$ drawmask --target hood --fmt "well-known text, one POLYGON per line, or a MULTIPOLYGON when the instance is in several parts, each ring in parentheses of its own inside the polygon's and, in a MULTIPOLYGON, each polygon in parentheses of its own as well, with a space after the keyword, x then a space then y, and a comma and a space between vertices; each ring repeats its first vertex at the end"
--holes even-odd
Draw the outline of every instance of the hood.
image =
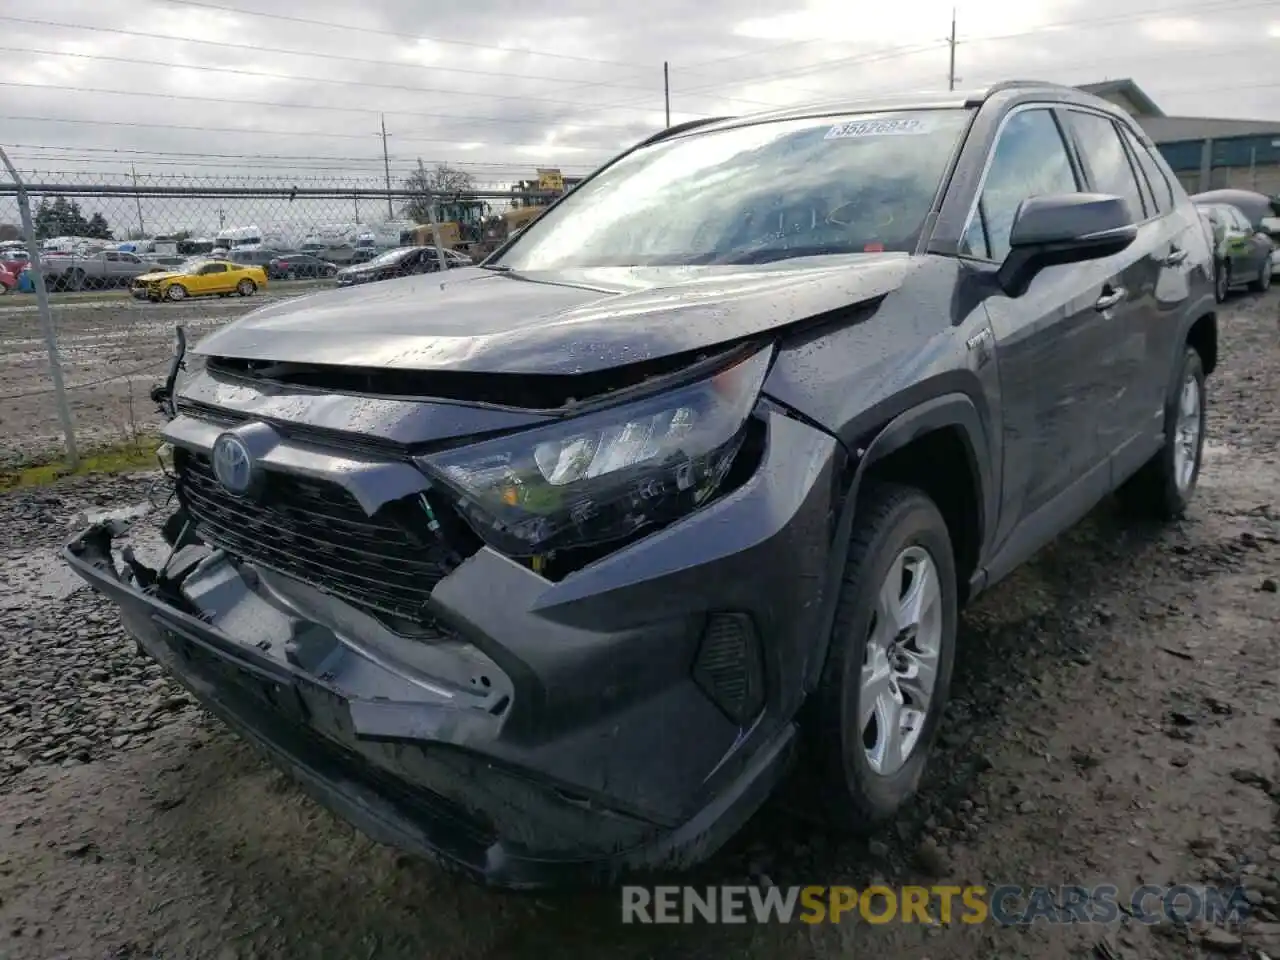
POLYGON ((265 306, 208 336, 195 348, 198 353, 232 358, 409 370, 541 374, 580 374, 661 358, 737 340, 891 293, 900 286, 913 260, 905 254, 862 254, 776 263, 765 266, 608 268, 519 275, 473 267, 389 280, 359 291, 335 290, 265 306))
POLYGON ((137 281, 152 282, 159 282, 168 279, 172 279, 185 276, 181 271, 175 271, 158 270, 137 275, 134 279, 137 281))

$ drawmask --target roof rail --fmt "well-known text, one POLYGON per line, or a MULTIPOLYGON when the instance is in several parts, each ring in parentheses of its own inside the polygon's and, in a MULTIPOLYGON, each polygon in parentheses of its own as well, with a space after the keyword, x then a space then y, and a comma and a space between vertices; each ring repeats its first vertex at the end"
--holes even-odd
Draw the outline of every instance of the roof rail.
POLYGON ((712 117, 687 121, 665 129, 658 132, 636 144, 633 149, 649 145, 698 127, 733 118, 725 116, 726 117, 712 117))

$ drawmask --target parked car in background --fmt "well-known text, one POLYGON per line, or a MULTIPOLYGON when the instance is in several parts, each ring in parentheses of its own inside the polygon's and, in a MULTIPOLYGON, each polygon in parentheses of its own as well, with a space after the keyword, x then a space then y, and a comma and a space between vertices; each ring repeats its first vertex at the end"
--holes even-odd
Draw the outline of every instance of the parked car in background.
POLYGON ((268 276, 272 279, 291 280, 296 279, 329 278, 336 276, 339 270, 338 265, 311 254, 299 253, 282 253, 271 259, 267 265, 268 276))
POLYGON ((70 290, 99 289, 130 284, 137 276, 156 270, 157 264, 131 253, 112 250, 104 250, 83 255, 52 252, 42 254, 41 263, 47 288, 54 290, 70 290))
POLYGON ((216 295, 227 296, 234 294, 247 297, 266 287, 268 278, 262 267, 239 265, 225 260, 195 258, 172 270, 146 274, 135 279, 131 291, 136 299, 180 301, 192 296, 216 295))
MULTIPOLYGON (((415 246, 394 249, 376 257, 368 263, 347 267, 338 271, 336 278, 339 286, 346 286, 439 271, 439 254, 436 247, 415 246)), ((443 250, 445 261, 450 269, 473 265, 471 258, 451 250, 443 250)))
POLYGON ((1229 203, 1197 201, 1196 206, 1212 230, 1214 259, 1214 290, 1218 302, 1224 301, 1232 287, 1244 285, 1257 292, 1263 292, 1270 288, 1273 269, 1273 255, 1276 248, 1275 241, 1259 227, 1251 223, 1249 218, 1241 209, 1229 203))
POLYGON ((224 258, 239 265, 261 267, 265 269, 271 261, 286 252, 275 248, 260 247, 252 249, 239 249, 230 251, 224 258))
MULTIPOLYGON (((1117 490, 1129 511, 1179 518, 1195 494, 1205 433, 1205 380, 1219 365, 1211 251, 1194 207, 1144 131, 1120 108, 1068 86, 1009 82, 981 91, 781 109, 761 116, 688 122, 654 135, 596 171, 484 263, 443 276, 273 303, 211 333, 156 393, 170 414, 176 508, 164 525, 173 559, 155 570, 113 546, 113 520, 88 526, 64 553, 75 572, 122 607, 125 629, 200 700, 305 783, 309 792, 374 836, 497 885, 523 888, 690 865, 720 848, 791 773, 833 832, 886 823, 915 794, 947 712, 960 610, 1117 490)), ((372 272, 429 268, 435 250, 396 251, 372 272)))
POLYGON ((16 275, 28 266, 30 258, 26 250, 14 248, 0 252, 0 266, 16 275))
POLYGON ((6 294, 17 287, 18 281, 17 275, 3 266, 0 266, 0 295, 6 294))

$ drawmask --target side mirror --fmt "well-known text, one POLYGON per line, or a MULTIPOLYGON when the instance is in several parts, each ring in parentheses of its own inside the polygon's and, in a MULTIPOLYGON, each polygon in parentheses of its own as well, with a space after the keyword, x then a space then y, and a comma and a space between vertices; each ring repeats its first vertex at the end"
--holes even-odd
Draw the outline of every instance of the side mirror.
POLYGON ((1076 193, 1033 197, 1023 201, 1016 212, 1010 236, 1010 252, 997 273, 997 281, 1009 297, 1021 296, 1038 273, 1048 266, 1076 263, 1107 257, 1124 251, 1136 238, 1137 228, 1127 202, 1119 196, 1101 194, 1076 193))

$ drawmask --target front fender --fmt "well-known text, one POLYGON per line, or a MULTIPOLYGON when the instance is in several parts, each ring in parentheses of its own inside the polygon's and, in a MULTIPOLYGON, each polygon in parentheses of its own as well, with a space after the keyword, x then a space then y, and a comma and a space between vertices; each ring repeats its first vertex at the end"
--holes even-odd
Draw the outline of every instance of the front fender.
POLYGON ((807 691, 815 689, 821 677, 834 624, 841 583, 847 561, 852 528, 856 516, 858 497, 868 471, 874 464, 928 433, 945 428, 955 428, 962 440, 975 489, 978 493, 978 529, 982 532, 978 569, 994 534, 997 512, 998 489, 994 479, 990 440, 982 419, 971 397, 955 391, 932 398, 897 414, 875 434, 866 446, 851 451, 854 468, 840 506, 823 597, 817 655, 812 658, 806 685, 807 691))

